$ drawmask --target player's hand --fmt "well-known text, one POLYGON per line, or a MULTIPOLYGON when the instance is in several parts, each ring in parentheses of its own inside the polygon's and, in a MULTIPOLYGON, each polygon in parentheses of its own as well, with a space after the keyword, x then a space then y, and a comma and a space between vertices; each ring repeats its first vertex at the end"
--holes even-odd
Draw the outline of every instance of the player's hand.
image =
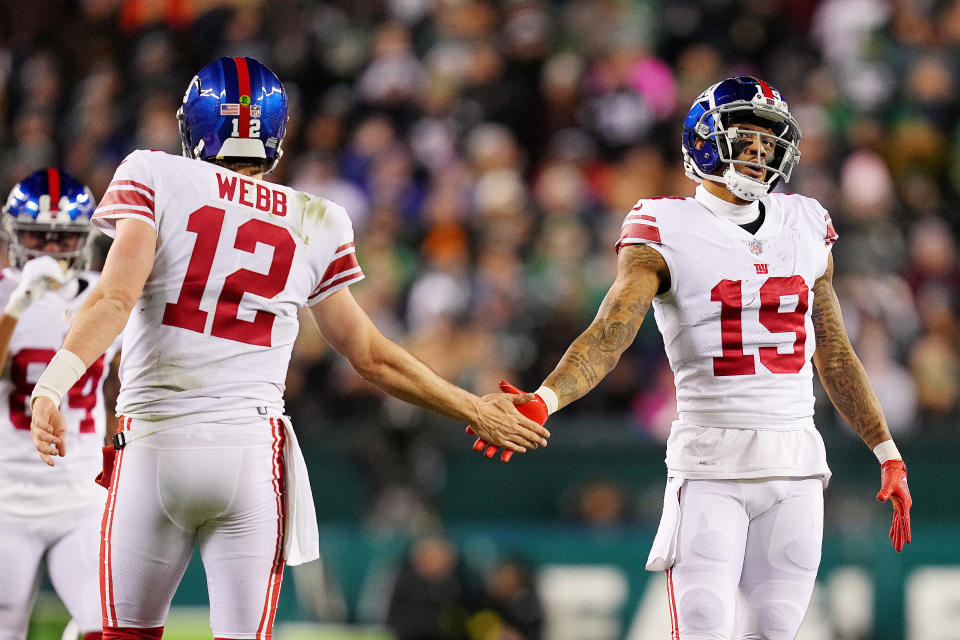
POLYGON ((19 318, 27 308, 49 288, 56 288, 66 283, 67 275, 65 269, 57 260, 50 256, 44 255, 33 259, 26 263, 22 269, 19 283, 11 295, 4 310, 5 314, 14 318, 19 318))
POLYGON ((881 467, 881 488, 877 496, 877 500, 884 501, 892 499, 894 514, 889 536, 895 549, 899 552, 903 550, 904 544, 911 542, 910 519, 910 509, 912 505, 912 500, 907 482, 907 471, 903 460, 895 459, 884 462, 881 467))
POLYGON ((31 435, 41 459, 50 466, 55 466, 52 456, 57 455, 62 456, 66 455, 66 447, 65 443, 66 425, 65 419, 51 399, 44 396, 39 396, 32 402, 31 435))
MULTIPOLYGON (((515 406, 517 411, 542 426, 547 420, 549 413, 545 403, 540 396, 523 392, 506 381, 500 381, 499 388, 505 393, 522 396, 524 398, 531 396, 531 400, 523 400, 515 406)), ((494 457, 500 447, 490 443, 479 436, 475 441, 473 447, 474 451, 482 451, 485 457, 490 458, 494 457)), ((504 462, 509 462, 513 454, 512 450, 504 448, 500 458, 504 462)), ((478 434, 468 425, 465 433, 472 435, 478 434)))

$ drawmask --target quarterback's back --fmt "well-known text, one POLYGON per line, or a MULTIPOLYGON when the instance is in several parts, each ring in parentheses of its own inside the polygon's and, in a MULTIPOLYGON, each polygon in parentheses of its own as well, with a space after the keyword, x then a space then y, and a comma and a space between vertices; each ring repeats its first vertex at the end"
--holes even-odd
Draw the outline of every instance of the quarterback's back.
POLYGON ((122 386, 117 412, 140 419, 167 419, 213 412, 222 417, 266 406, 282 410, 282 393, 292 346, 298 331, 297 311, 364 277, 354 256, 352 224, 343 208, 328 200, 247 176, 208 162, 152 151, 134 151, 120 166, 92 220, 105 233, 113 234, 117 218, 135 218, 153 226, 158 236, 153 268, 124 332, 124 350, 120 373, 122 386))

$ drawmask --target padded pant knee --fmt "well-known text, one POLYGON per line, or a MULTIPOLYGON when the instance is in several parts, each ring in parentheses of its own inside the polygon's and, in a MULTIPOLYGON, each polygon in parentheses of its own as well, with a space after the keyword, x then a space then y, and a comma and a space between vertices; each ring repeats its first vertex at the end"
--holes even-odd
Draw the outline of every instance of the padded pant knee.
POLYGON ((729 640, 728 636, 716 629, 721 624, 724 617, 724 607, 722 599, 715 593, 709 589, 701 587, 693 587, 681 596, 678 607, 678 613, 684 632, 689 631, 691 633, 683 633, 683 637, 693 640, 729 640))
POLYGON ((771 600, 757 604, 757 631, 745 634, 739 636, 739 640, 793 640, 797 633, 802 622, 805 612, 792 602, 781 600, 771 600))

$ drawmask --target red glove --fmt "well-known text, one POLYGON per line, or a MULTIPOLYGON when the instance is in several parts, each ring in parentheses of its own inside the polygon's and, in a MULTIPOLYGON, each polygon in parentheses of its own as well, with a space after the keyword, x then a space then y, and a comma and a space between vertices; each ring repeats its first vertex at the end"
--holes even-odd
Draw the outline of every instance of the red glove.
POLYGON ((907 472, 905 464, 902 460, 895 459, 884 462, 881 467, 881 489, 877 495, 877 500, 886 501, 892 497, 894 514, 889 536, 895 549, 901 553, 905 543, 911 543, 910 518, 910 509, 912 505, 912 500, 907 482, 907 472))
MULTIPOLYGON (((546 404, 539 395, 535 395, 533 400, 516 405, 516 409, 522 415, 542 425, 546 422, 549 414, 546 404)), ((500 447, 490 444, 478 437, 472 446, 475 451, 482 451, 485 457, 492 458, 500 447)), ((501 392, 521 395, 525 393, 502 379, 499 384, 501 392)), ((513 450, 505 449, 501 455, 502 462, 509 462, 513 454, 513 450)), ((471 426, 466 426, 466 434, 476 435, 471 426)))

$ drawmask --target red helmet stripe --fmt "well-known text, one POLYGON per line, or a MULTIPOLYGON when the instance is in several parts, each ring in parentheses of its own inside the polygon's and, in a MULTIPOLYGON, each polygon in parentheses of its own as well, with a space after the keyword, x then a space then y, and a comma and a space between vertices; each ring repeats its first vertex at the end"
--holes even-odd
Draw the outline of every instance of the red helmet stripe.
POLYGON ((764 97, 772 99, 774 96, 771 88, 766 82, 761 79, 757 79, 758 82, 761 88, 762 93, 764 97))
POLYGON ((56 212, 59 211, 59 202, 61 197, 60 176, 58 169, 52 167, 47 169, 48 187, 50 202, 51 217, 56 217, 56 212))
POLYGON ((242 57, 234 57, 237 70, 239 95, 238 102, 240 102, 239 125, 238 131, 241 138, 250 138, 250 100, 252 100, 252 96, 250 96, 250 79, 246 59, 242 57), (243 95, 248 97, 246 104, 243 104, 243 95))

